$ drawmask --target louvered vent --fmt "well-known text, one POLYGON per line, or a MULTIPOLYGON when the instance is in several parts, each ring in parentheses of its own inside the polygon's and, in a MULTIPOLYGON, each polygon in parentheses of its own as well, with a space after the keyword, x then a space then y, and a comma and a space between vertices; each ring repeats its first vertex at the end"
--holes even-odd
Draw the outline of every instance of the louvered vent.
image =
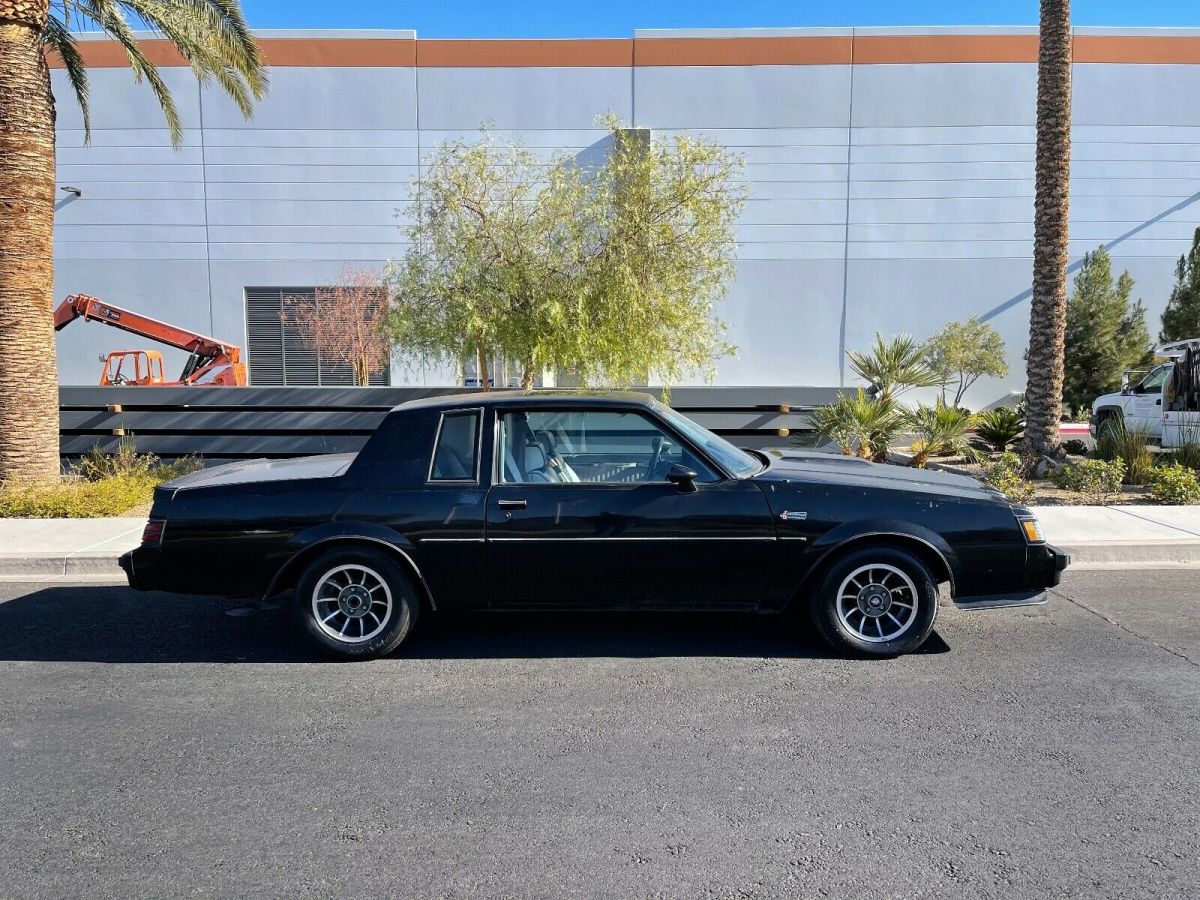
MULTIPOLYGON (((247 314, 249 379, 251 384, 258 386, 354 386, 352 367, 325 353, 318 354, 306 347, 295 323, 283 321, 284 303, 317 303, 317 287, 289 287, 277 288, 247 287, 245 293, 247 314)), ((388 371, 371 372, 369 381, 372 386, 389 384, 388 371)))

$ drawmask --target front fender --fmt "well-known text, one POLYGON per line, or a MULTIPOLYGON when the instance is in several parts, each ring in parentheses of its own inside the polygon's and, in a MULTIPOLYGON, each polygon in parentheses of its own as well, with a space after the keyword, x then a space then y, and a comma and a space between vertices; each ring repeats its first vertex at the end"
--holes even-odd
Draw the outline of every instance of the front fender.
POLYGON ((814 561, 808 572, 813 573, 821 571, 834 555, 853 545, 869 542, 873 539, 920 546, 924 548, 922 556, 942 570, 933 572, 937 580, 949 580, 952 595, 961 575, 961 563, 956 552, 940 534, 915 522, 892 517, 844 522, 825 532, 811 543, 810 553, 814 561))

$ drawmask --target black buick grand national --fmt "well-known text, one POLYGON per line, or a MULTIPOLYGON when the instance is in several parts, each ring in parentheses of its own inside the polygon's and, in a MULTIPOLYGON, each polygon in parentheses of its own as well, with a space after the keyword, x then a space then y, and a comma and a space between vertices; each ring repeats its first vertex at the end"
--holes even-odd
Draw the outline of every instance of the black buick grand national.
POLYGON ((186 476, 158 488, 141 545, 120 562, 135 589, 286 599, 308 635, 322 647, 346 658, 371 658, 390 652, 404 640, 421 614, 444 609, 620 609, 747 610, 773 614, 805 606, 822 637, 844 652, 883 656, 913 651, 931 634, 942 584, 958 607, 974 609, 1041 602, 1068 563, 1066 554, 1046 544, 1035 516, 967 477, 887 466, 825 453, 743 451, 644 394, 501 393, 459 395, 405 403, 391 411, 358 454, 230 464, 186 476))

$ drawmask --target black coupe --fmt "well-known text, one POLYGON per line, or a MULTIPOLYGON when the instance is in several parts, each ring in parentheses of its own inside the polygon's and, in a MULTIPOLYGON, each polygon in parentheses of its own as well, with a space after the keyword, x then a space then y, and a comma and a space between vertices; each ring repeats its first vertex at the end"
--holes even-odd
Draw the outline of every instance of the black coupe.
POLYGON ((506 392, 459 395, 404 403, 391 411, 358 454, 244 462, 206 469, 159 487, 141 545, 120 559, 132 587, 260 599, 286 597, 307 634, 322 647, 346 658, 374 658, 398 647, 423 612, 448 609, 645 609, 785 611, 805 606, 821 635, 839 650, 883 657, 913 650, 931 634, 942 583, 958 607, 974 609, 1042 602, 1069 562, 1066 554, 1048 545, 1033 515, 968 477, 882 465, 813 451, 744 451, 646 395, 506 392))

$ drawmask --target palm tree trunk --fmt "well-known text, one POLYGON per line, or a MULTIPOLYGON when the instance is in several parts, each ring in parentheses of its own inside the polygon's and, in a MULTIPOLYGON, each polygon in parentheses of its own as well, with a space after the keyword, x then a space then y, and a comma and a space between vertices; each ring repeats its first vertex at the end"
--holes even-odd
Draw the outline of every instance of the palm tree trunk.
POLYGON ((0 0, 0 249, 0 313, 3 323, 3 337, 0 341, 0 479, 50 479, 59 475, 58 394, 52 310, 53 290, 52 244, 55 190, 54 115, 48 68, 40 36, 47 17, 47 0, 0 0))
POLYGON ((1040 37, 1038 70, 1033 272, 1029 346, 1027 355, 1026 428, 1026 452, 1030 455, 1055 455, 1059 450, 1059 424, 1062 404, 1067 265, 1068 259, 1071 99, 1071 29, 1069 0, 1041 0, 1040 37))

